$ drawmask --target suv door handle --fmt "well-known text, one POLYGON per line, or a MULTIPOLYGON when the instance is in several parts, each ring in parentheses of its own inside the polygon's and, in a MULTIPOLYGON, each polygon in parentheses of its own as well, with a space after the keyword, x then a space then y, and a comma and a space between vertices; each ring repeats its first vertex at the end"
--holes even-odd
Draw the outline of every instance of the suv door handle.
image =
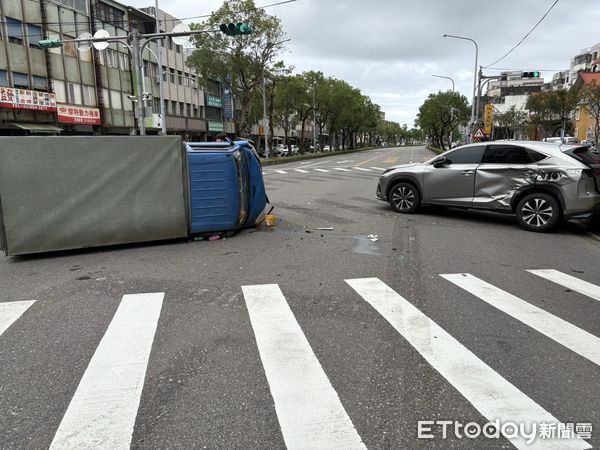
POLYGON ((464 170, 462 173, 463 176, 469 176, 474 174, 474 171, 472 170, 464 170))

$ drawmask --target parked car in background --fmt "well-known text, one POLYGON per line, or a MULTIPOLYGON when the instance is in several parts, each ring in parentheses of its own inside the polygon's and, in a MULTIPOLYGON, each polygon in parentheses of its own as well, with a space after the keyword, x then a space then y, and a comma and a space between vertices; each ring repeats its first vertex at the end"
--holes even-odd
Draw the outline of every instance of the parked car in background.
POLYGON ((600 152, 581 145, 559 145, 549 142, 523 141, 497 142, 471 144, 450 150, 426 162, 396 166, 385 170, 380 177, 376 194, 377 198, 388 202, 394 211, 402 213, 413 213, 422 205, 441 205, 488 210, 515 214, 520 225, 526 230, 543 232, 553 229, 561 219, 589 216, 594 213, 600 213, 600 152))
POLYGON ((545 139, 546 142, 550 142, 564 144, 579 144, 580 142, 578 139, 572 136, 565 136, 564 138, 556 137, 550 137, 545 139))
POLYGON ((324 146, 322 151, 325 152, 329 152, 331 151, 331 147, 330 145, 326 145, 324 146))

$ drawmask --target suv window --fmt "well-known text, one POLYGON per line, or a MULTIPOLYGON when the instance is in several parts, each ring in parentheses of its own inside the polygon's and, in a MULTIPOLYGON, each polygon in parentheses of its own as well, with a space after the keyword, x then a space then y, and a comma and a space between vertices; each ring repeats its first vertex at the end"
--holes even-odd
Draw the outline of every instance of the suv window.
POLYGON ((445 155, 448 161, 453 164, 479 164, 483 153, 486 147, 482 145, 483 146, 476 146, 458 149, 452 152, 445 155))
POLYGON ((547 156, 543 154, 529 149, 529 153, 531 156, 534 162, 537 162, 547 158, 547 156))
POLYGON ((588 148, 583 146, 564 152, 565 153, 583 163, 588 165, 591 164, 600 164, 600 152, 593 148, 588 148))
POLYGON ((526 149, 522 147, 511 145, 489 145, 486 150, 483 157, 482 164, 529 164, 532 162, 532 158, 526 149))

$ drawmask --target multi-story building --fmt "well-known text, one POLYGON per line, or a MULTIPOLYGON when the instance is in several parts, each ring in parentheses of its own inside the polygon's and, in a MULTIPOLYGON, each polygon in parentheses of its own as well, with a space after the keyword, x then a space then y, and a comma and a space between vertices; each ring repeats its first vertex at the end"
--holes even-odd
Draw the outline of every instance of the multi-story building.
MULTIPOLYGON (((111 0, 49 0, 37 2, 25 0, 0 0, 0 134, 60 133, 65 134, 132 134, 136 132, 136 103, 138 96, 135 69, 126 38, 136 29, 143 34, 156 32, 155 8, 136 9, 111 0), (111 37, 123 37, 122 41, 112 42, 100 51, 87 43, 68 42, 85 34, 92 35, 99 30, 106 30, 111 37), (64 42, 60 47, 42 49, 37 43, 43 39, 55 39, 64 42)), ((148 134, 155 134, 161 131, 161 120, 165 120, 167 134, 182 134, 187 139, 204 140, 219 132, 234 132, 233 122, 223 122, 222 84, 215 81, 199 83, 194 71, 185 64, 187 56, 184 48, 166 37, 160 53, 158 42, 153 40, 146 45, 141 64, 145 122, 148 134), (163 74, 166 118, 161 117, 159 78, 163 74)), ((180 21, 159 9, 160 32, 169 32, 180 21)))
POLYGON ((80 32, 89 31, 89 9, 86 1, 76 0, 59 0, 38 2, 3 0, 0 4, 0 134, 11 135, 38 133, 92 133, 100 123, 100 112, 97 106, 96 79, 92 52, 79 50, 73 43, 66 43, 64 47, 45 50, 40 48, 39 41, 46 37, 75 38, 80 32))
MULTIPOLYGON (((595 136, 595 126, 596 124, 595 117, 590 113, 588 105, 583 100, 575 110, 573 114, 574 136, 581 140, 588 140, 598 142, 598 136, 595 136)), ((582 87, 594 83, 598 86, 600 86, 600 72, 584 72, 579 74, 574 84, 577 87, 582 87)))
POLYGON ((521 71, 500 72, 500 80, 494 80, 490 81, 487 93, 487 96, 493 104, 496 111, 503 113, 507 111, 512 107, 518 110, 525 110, 528 97, 533 93, 540 92, 544 83, 543 78, 523 78, 521 71))
POLYGON ((580 53, 571 59, 570 68, 570 85, 574 84, 577 79, 578 74, 582 72, 600 72, 600 43, 588 48, 582 49, 580 53))

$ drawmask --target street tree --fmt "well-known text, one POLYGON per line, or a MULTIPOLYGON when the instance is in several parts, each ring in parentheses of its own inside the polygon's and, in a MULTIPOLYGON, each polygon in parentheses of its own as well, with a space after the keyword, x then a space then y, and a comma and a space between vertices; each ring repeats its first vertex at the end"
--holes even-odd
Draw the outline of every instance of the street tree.
POLYGON ((188 60, 188 64, 195 69, 204 79, 222 80, 231 75, 233 96, 240 102, 241 117, 236 118, 236 122, 238 134, 249 135, 250 115, 253 92, 261 85, 264 72, 276 62, 276 57, 284 48, 285 35, 279 18, 267 14, 264 9, 257 9, 253 0, 225 0, 220 8, 211 15, 205 22, 192 24, 191 29, 205 32, 194 36, 196 48, 188 60), (234 22, 248 23, 252 30, 252 34, 229 36, 218 31, 221 24, 234 22))
MULTIPOLYGON (((456 92, 452 91, 440 92, 434 94, 430 94, 423 104, 420 108, 414 124, 421 128, 430 138, 432 145, 442 149, 446 149, 444 141, 456 127, 462 124, 465 126, 469 118, 470 111, 466 97, 456 92)), ((449 149, 452 142, 448 142, 449 149)))
MULTIPOLYGON (((305 95, 305 86, 298 76, 293 76, 289 75, 280 77, 276 83, 274 99, 274 120, 284 129, 284 143, 289 147, 289 139, 291 130, 298 124, 296 109, 297 98, 305 95)), ((287 154, 291 155, 291 151, 287 154)))
POLYGON ((600 139, 600 85, 596 84, 596 80, 592 80, 592 82, 582 87, 581 94, 581 102, 586 108, 589 114, 594 120, 594 138, 596 143, 598 143, 600 139))
POLYGON ((513 138, 516 132, 522 129, 526 122, 528 116, 525 111, 516 109, 515 104, 506 111, 501 113, 496 113, 494 119, 499 128, 495 135, 495 139, 509 139, 513 138))

